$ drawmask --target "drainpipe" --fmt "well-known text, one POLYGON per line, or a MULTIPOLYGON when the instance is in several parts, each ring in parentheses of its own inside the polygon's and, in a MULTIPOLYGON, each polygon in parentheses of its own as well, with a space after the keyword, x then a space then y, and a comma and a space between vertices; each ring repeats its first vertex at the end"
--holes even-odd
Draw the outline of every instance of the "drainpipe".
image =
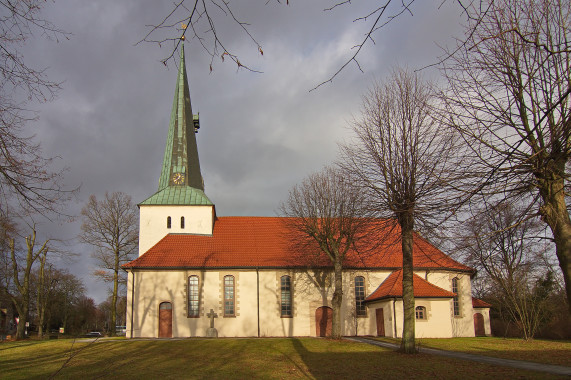
POLYGON ((393 298, 393 318, 394 334, 394 338, 397 338, 397 334, 396 317, 396 298, 393 298))
POLYGON ((257 267, 256 266, 257 284, 257 327, 258 337, 260 337, 260 304, 259 285, 259 268, 257 267))
POLYGON ((132 284, 131 303, 131 314, 130 333, 130 338, 133 338, 133 331, 134 311, 135 313, 134 306, 134 297, 135 277, 135 272, 133 268, 132 272, 133 276, 132 277, 132 284))

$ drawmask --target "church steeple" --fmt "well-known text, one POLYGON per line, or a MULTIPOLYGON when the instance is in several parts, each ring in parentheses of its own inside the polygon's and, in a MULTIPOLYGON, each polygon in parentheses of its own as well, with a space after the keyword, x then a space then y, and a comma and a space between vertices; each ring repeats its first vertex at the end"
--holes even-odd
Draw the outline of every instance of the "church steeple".
POLYGON ((197 189, 204 190, 203 180, 201 174, 196 139, 195 134, 199 127, 198 115, 193 115, 191 106, 189 89, 185 63, 184 44, 181 43, 181 50, 179 67, 171 115, 168 135, 162 170, 159 183, 159 191, 168 186, 182 186, 186 185, 197 189))
POLYGON ((180 60, 170 121, 163 163, 159 183, 158 192, 140 204, 143 205, 212 205, 212 203, 204 193, 204 185, 201 173, 196 138, 195 134, 199 127, 198 115, 193 115, 191 105, 189 89, 185 63, 184 45, 181 44, 180 60))

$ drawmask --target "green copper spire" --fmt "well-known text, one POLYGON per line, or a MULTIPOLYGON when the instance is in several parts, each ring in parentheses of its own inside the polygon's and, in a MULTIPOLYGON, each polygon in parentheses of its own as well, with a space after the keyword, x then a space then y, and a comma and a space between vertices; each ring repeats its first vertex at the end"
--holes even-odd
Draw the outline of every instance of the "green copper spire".
POLYGON ((197 205, 212 204, 204 193, 204 186, 200 168, 195 132, 199 129, 198 115, 193 115, 192 111, 185 63, 184 44, 181 44, 180 60, 178 74, 165 151, 159 184, 158 192, 141 204, 197 205))

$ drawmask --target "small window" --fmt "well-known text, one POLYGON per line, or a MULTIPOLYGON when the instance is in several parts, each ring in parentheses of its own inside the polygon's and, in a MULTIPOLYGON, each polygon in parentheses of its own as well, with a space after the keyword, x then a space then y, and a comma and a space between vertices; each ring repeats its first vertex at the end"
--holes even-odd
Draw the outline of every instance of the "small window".
POLYGON ((453 299, 453 312, 454 316, 460 316, 460 307, 459 303, 458 286, 458 278, 453 278, 452 281, 452 292, 456 293, 456 294, 453 299))
POLYGON ((169 215, 167 218, 167 229, 170 229, 171 227, 171 218, 169 215))
POLYGON ((184 229, 185 227, 185 218, 183 217, 181 217, 180 225, 181 223, 181 229, 184 229))
POLYGON ((194 318, 199 317, 199 281, 198 276, 193 275, 188 278, 188 317, 192 317, 194 318))
POLYGON ((292 317, 292 304, 291 281, 291 277, 286 275, 281 277, 280 283, 281 293, 281 317, 292 317))
POLYGON ((224 277, 224 316, 235 316, 235 285, 234 276, 229 275, 224 277))
POLYGON ((415 309, 415 313, 416 319, 422 319, 420 320, 426 319, 426 308, 422 306, 417 306, 415 309))
POLYGON ((363 303, 365 296, 365 282, 364 277, 358 275, 355 279, 355 302, 356 302, 355 306, 356 316, 365 316, 367 315, 366 311, 366 307, 363 303))

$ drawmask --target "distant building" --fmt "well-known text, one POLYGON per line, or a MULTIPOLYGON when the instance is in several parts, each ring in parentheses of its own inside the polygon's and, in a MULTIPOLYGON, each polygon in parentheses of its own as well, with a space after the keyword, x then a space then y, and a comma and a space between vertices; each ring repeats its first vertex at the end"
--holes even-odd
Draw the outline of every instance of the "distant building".
MULTIPOLYGON (((295 255, 288 249, 289 231, 280 217, 217 217, 215 207, 205 193, 200 167, 195 133, 199 127, 198 115, 192 113, 185 63, 184 48, 182 47, 174 100, 158 191, 140 204, 140 230, 139 257, 122 267, 128 272, 126 337, 189 337, 204 336, 213 322, 219 337, 324 336, 331 330, 332 267, 327 260, 316 259, 314 255, 295 255)), ((473 303, 471 295, 471 278, 475 270, 453 260, 419 236, 415 234, 414 255, 415 276, 414 284, 417 337, 475 336, 475 325, 479 334, 490 335, 489 305, 473 303)), ((402 337, 402 254, 399 246, 382 245, 374 253, 363 258, 352 252, 348 254, 343 274, 344 292, 342 310, 344 335, 376 335, 394 337, 402 337)))

